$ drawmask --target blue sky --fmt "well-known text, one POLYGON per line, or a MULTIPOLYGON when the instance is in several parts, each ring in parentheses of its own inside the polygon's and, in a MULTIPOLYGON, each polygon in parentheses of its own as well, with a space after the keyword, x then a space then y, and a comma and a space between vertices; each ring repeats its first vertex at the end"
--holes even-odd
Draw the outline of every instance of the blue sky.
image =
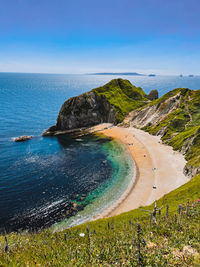
POLYGON ((200 0, 194 0, 88 0, 0 0, 0 71, 23 72, 68 73, 109 72, 117 72, 130 71, 144 73, 171 74, 200 74, 200 0))

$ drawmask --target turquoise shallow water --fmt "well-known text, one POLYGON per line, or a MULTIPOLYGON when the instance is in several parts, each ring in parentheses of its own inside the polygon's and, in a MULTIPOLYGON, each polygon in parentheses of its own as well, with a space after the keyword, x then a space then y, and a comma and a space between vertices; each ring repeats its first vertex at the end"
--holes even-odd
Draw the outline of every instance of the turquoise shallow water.
MULTIPOLYGON (((106 203, 110 204, 126 187, 129 179, 126 175, 129 171, 130 166, 124 159, 124 153, 117 150, 118 146, 108 141, 104 142, 98 141, 94 138, 84 138, 80 141, 63 136, 52 138, 42 138, 41 133, 55 123, 60 108, 64 101, 70 97, 77 95, 104 84, 112 79, 118 78, 117 76, 79 75, 37 74, 9 73, 0 73, 0 231, 8 231, 28 228, 33 229, 50 226, 56 222, 63 221, 70 201, 74 201, 74 194, 87 194, 83 207, 87 204, 92 214, 91 202, 95 202, 96 212, 106 207, 106 203), (34 135, 33 139, 24 143, 14 143, 11 138, 22 135, 34 135), (110 194, 111 198, 103 202, 101 196, 113 188, 117 189, 110 194), (118 192, 117 181, 125 185, 118 192)), ((163 76, 150 77, 144 76, 121 76, 121 78, 128 79, 136 86, 141 86, 147 94, 151 89, 158 89, 160 96, 168 91, 178 87, 186 87, 194 89, 200 89, 200 76, 191 77, 163 76)))
POLYGON ((135 166, 132 158, 129 151, 124 144, 117 140, 112 141, 104 144, 103 148, 108 154, 107 160, 111 162, 113 171, 110 179, 101 184, 98 188, 93 191, 87 196, 86 201, 90 202, 83 211, 81 211, 75 216, 68 219, 64 220, 52 226, 54 231, 60 230, 91 220, 95 216, 100 215, 103 213, 119 199, 127 189, 134 178, 135 166))

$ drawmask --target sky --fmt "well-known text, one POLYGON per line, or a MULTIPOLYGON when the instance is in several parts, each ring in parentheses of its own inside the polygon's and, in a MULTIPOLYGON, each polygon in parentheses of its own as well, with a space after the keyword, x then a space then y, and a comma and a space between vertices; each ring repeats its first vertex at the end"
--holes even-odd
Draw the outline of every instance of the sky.
POLYGON ((146 74, 151 73, 170 75, 185 74, 200 74, 200 0, 95 0, 0 0, 0 72, 25 72, 48 73, 83 73, 106 72, 137 72, 146 74))

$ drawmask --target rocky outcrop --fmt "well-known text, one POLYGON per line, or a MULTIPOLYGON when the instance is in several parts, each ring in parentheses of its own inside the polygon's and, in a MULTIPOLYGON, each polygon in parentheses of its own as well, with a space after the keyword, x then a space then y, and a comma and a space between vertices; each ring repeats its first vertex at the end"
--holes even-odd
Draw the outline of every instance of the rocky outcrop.
POLYGON ((83 129, 102 123, 111 123, 115 124, 123 120, 125 116, 132 110, 139 107, 143 106, 149 102, 142 88, 133 86, 128 80, 118 79, 114 79, 105 85, 78 96, 68 99, 62 106, 58 116, 56 125, 51 127, 43 133, 43 136, 54 135, 61 132, 66 131, 71 131, 75 131, 79 129, 83 129))
POLYGON ((157 90, 151 90, 149 94, 145 96, 147 97, 145 98, 147 98, 152 101, 158 99, 159 95, 157 90))
POLYGON ((191 178, 200 173, 200 166, 196 167, 192 166, 187 164, 184 168, 184 174, 189 177, 191 178))
MULTIPOLYGON (((140 110, 138 110, 132 111, 124 121, 125 123, 129 123, 130 126, 133 126, 138 128, 142 128, 148 125, 148 124, 155 125, 156 125, 167 116, 172 112, 177 109, 180 105, 180 94, 178 94, 174 96, 169 98, 165 101, 161 103, 160 102, 156 104, 147 106, 147 107, 140 110)), ((163 128, 159 134, 159 135, 163 135, 166 129, 163 128)))
POLYGON ((85 135, 89 134, 88 133, 88 127, 72 129, 70 130, 57 130, 56 125, 54 125, 43 132, 42 136, 53 136, 66 135, 64 134, 70 135, 75 137, 79 137, 85 135))
POLYGON ((64 103, 59 113, 56 126, 57 130, 75 129, 77 128, 88 127, 105 122, 112 123, 116 123, 116 114, 115 110, 108 101, 105 96, 101 95, 97 95, 95 92, 91 91, 89 92, 73 98, 71 98, 64 103))
MULTIPOLYGON (((198 145, 200 138, 200 127, 195 133, 191 135, 187 138, 185 139, 181 149, 180 152, 185 155, 189 154, 190 152, 190 150, 191 152, 197 143, 198 145)), ((195 166, 190 164, 187 164, 184 169, 185 176, 186 175, 190 177, 194 177, 196 174, 200 173, 200 164, 199 166, 195 166)), ((200 155, 199 156, 200 158, 200 155)))
POLYGON ((188 161, 184 169, 184 173, 189 177, 193 177, 200 172, 200 120, 199 122, 200 115, 199 108, 200 90, 196 91, 190 90, 187 88, 178 88, 169 92, 157 100, 154 101, 143 107, 130 112, 123 122, 126 125, 142 129, 154 135, 159 135, 164 143, 171 145, 176 150, 180 151, 184 155, 186 160, 188 161))
POLYGON ((116 112, 114 108, 108 101, 104 95, 98 95, 94 91, 90 91, 79 96, 68 99, 62 106, 58 116, 56 125, 52 126, 43 133, 43 136, 47 136, 53 134, 60 134, 60 131, 70 134, 79 134, 83 131, 84 133, 85 128, 98 124, 105 122, 112 123, 117 123, 116 116, 116 112))
POLYGON ((18 142, 22 142, 32 139, 32 136, 21 136, 19 137, 13 138, 13 141, 18 142))

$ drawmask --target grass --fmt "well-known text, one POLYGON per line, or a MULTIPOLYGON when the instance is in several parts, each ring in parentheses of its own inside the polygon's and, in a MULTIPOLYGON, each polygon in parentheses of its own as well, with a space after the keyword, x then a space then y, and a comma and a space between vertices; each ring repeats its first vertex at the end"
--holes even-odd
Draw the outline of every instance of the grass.
POLYGON ((191 91, 187 88, 177 88, 175 89, 171 91, 170 91, 161 97, 153 101, 149 104, 151 106, 156 104, 160 104, 164 102, 171 97, 175 96, 175 95, 179 94, 183 96, 184 96, 189 92, 187 91, 191 91))
POLYGON ((133 86, 128 80, 120 79, 114 79, 105 85, 101 87, 92 90, 95 92, 99 95, 104 95, 110 103, 112 105, 113 105, 116 111, 118 122, 121 122, 129 112, 140 107, 145 106, 148 101, 142 88, 133 86))
POLYGON ((199 125, 200 121, 200 90, 196 90, 198 91, 191 91, 191 94, 189 102, 188 100, 189 111, 191 112, 193 119, 192 123, 189 125, 194 126, 199 125))
POLYGON ((185 155, 186 160, 188 161, 187 164, 188 169, 197 169, 200 165, 200 103, 200 90, 195 91, 184 88, 178 88, 166 94, 159 99, 153 101, 149 104, 150 106, 160 104, 164 105, 166 100, 173 96, 180 95, 180 106, 174 111, 168 114, 157 125, 153 125, 149 124, 142 129, 152 134, 157 134, 159 130, 163 129, 165 126, 165 133, 162 137, 162 140, 167 144, 171 145, 175 150, 182 151, 185 155))
MULTIPOLYGON (((62 121, 64 116, 67 121, 68 116, 72 115, 72 114, 78 117, 83 113, 87 113, 87 111, 91 109, 91 104, 89 100, 91 99, 91 91, 98 95, 102 97, 102 103, 106 104, 108 100, 110 105, 114 108, 115 118, 113 119, 113 123, 117 123, 122 122, 126 115, 131 111, 147 104, 150 101, 145 97, 146 95, 142 89, 143 88, 133 86, 128 80, 120 79, 113 79, 108 83, 103 86, 94 89, 79 96, 73 97, 69 99, 63 104, 59 113, 57 125, 59 129, 60 128, 59 124, 61 119, 62 121)), ((106 110, 102 107, 97 105, 98 111, 102 116, 103 122, 107 122, 107 116, 108 110, 106 110)))
MULTIPOLYGON (((167 194, 157 201, 157 210, 153 204, 147 207, 142 207, 120 215, 83 224, 54 234, 49 228, 38 233, 30 233, 26 232, 12 233, 0 236, 0 266, 122 266, 200 266, 200 199, 200 174, 197 174, 187 183, 167 194)), ((159 99, 147 105, 162 104, 171 96, 180 95, 180 107, 172 113, 167 114, 165 118, 156 125, 149 125, 144 129, 154 135, 162 128, 166 127, 167 131, 162 138, 164 142, 170 145, 176 150, 183 151, 188 161, 187 165, 196 168, 200 166, 200 99, 200 91, 194 91, 178 88, 168 93, 159 99)), ((120 120, 131 109, 144 105, 145 95, 141 88, 132 88, 130 82, 118 79, 110 82, 106 86, 94 89, 99 94, 104 94, 116 108, 120 120)))
POLYGON ((153 222, 151 214, 154 209, 153 205, 122 214, 112 218, 99 220, 68 229, 62 232, 57 233, 53 233, 49 230, 44 230, 39 233, 12 233, 7 236, 8 251, 4 252, 6 242, 3 236, 0 237, 0 245, 1 249, 0 262, 0 266, 115 266, 199 266, 200 262, 200 235, 199 237, 200 226, 199 222, 200 216, 199 192, 200 186, 199 180, 200 176, 196 176, 187 184, 176 190, 168 194, 157 202, 158 207, 163 207, 160 211, 155 213, 156 223, 153 222), (186 197, 191 194, 192 198, 187 201, 186 197), (178 208, 181 204, 181 210, 178 208))

